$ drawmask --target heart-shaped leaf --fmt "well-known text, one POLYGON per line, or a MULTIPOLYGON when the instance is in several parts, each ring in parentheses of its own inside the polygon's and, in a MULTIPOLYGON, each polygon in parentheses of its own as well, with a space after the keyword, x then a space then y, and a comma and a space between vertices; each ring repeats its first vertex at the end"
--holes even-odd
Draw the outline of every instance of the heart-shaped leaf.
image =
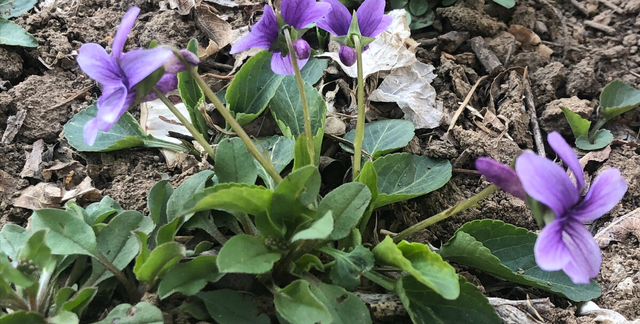
POLYGON ((252 236, 251 235, 237 235, 228 240, 218 254, 217 264, 218 268, 221 273, 241 273, 260 274, 271 270, 275 262, 281 258, 281 254, 273 252, 264 244, 264 240, 259 237, 252 236))
POLYGON ((583 136, 577 137, 575 143, 578 148, 584 150, 596 150, 604 148, 612 142, 614 138, 612 134, 609 130, 603 129, 599 129, 594 135, 594 141, 592 144, 587 137, 583 136))
MULTIPOLYGON (((364 136, 364 140, 361 148, 370 155, 374 160, 383 155, 404 147, 410 142, 414 135, 414 126, 412 122, 406 120, 392 119, 387 120, 375 121, 365 125, 364 136)), ((355 137, 355 128, 344 135, 344 139, 352 143, 355 137)), ((340 146, 347 152, 353 153, 353 146, 340 143, 340 146)), ((413 0, 416 1, 424 1, 422 0, 413 0)))
POLYGON ((640 90, 634 88, 619 80, 615 80, 607 85, 602 91, 600 97, 600 104, 602 108, 602 113, 605 119, 609 120, 630 110, 640 105, 640 90))

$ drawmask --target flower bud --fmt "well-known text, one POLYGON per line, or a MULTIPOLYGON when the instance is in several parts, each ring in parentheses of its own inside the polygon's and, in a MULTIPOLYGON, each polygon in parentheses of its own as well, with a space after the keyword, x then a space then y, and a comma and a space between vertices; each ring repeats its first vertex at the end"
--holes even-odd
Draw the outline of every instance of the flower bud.
POLYGON ((341 46, 339 52, 339 57, 342 63, 347 66, 351 66, 356 63, 357 57, 356 53, 354 49, 348 46, 341 46))
MULTIPOLYGON (((176 74, 180 72, 187 70, 182 63, 179 58, 173 55, 170 59, 166 61, 164 65, 163 65, 165 69, 165 73, 176 74)), ((197 66, 200 62, 200 61, 197 55, 185 49, 181 49, 181 53, 187 61, 189 63, 193 66, 197 66)))
POLYGON ((305 40, 301 39, 300 39, 293 42, 293 46, 297 60, 304 60, 309 58, 310 56, 311 50, 310 46, 305 40))
MULTIPOLYGON (((157 83, 156 86, 163 94, 165 94, 177 88, 178 82, 177 75, 169 73, 165 73, 157 83)), ((151 101, 157 99, 155 92, 150 92, 143 101, 151 101)))

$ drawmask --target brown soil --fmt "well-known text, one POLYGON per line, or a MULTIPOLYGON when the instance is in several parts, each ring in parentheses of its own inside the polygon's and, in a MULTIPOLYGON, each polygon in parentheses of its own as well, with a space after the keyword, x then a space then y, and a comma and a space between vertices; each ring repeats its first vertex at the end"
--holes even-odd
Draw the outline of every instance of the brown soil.
MULTIPOLYGON (((26 111, 24 122, 13 140, 0 146, 0 226, 8 222, 24 225, 31 211, 13 205, 15 199, 27 188, 45 180, 19 176, 35 141, 44 139, 43 168, 58 162, 80 161, 81 167, 74 173, 88 175, 103 195, 109 195, 124 207, 145 212, 147 192, 160 179, 171 179, 174 186, 202 167, 189 162, 173 170, 168 169, 159 151, 140 149, 109 153, 79 153, 70 148, 61 134, 62 126, 76 113, 96 100, 101 90, 76 66, 74 54, 83 42, 96 42, 108 48, 124 10, 133 5, 141 6, 142 13, 129 39, 128 49, 147 46, 151 40, 183 48, 192 36, 206 44, 204 34, 189 16, 180 16, 175 10, 159 10, 155 1, 62 1, 58 9, 47 8, 25 14, 15 21, 34 35, 40 44, 35 50, 0 46, 0 130, 5 130, 10 116, 26 111)), ((435 66, 438 76, 433 84, 450 118, 476 81, 487 73, 466 42, 448 48, 453 52, 444 52, 445 40, 434 42, 429 40, 451 31, 467 31, 471 37, 482 35, 503 64, 507 59, 511 67, 528 65, 537 113, 543 132, 558 130, 569 136, 569 129, 558 108, 562 104, 585 117, 592 114, 602 87, 616 78, 640 88, 640 0, 607 0, 623 10, 619 14, 595 0, 581 1, 590 12, 587 17, 568 0, 542 1, 518 0, 515 9, 507 10, 483 0, 467 0, 458 6, 438 9, 435 25, 413 35, 418 41, 428 39, 418 51, 420 59, 435 66), (526 46, 505 31, 514 23, 534 30, 542 40, 541 45, 526 46), (617 32, 611 35, 584 25, 585 20, 595 20, 614 28, 617 32)), ((490 85, 493 77, 481 83, 469 105, 485 114, 484 108, 506 119, 498 121, 479 120, 466 109, 450 133, 444 133, 448 125, 432 132, 419 132, 408 150, 434 157, 450 159, 457 169, 474 170, 473 161, 480 156, 488 156, 505 163, 511 162, 521 150, 535 150, 529 117, 523 107, 521 73, 508 70, 494 89, 490 85)), ((618 311, 629 320, 640 318, 640 247, 638 236, 629 236, 603 247, 603 268, 597 280, 602 285, 603 295, 595 301, 600 307, 618 311)), ((459 172, 443 188, 424 197, 379 212, 378 227, 397 232, 482 190, 489 184, 477 175, 459 172)), ((595 176, 603 168, 618 167, 630 186, 621 204, 590 227, 594 234, 615 219, 638 208, 640 200, 640 156, 637 142, 638 126, 636 113, 628 113, 605 127, 613 129, 622 125, 633 142, 613 145, 609 158, 602 163, 590 161, 586 170, 595 176)), ((458 214, 415 235, 412 239, 440 246, 465 222, 482 218, 497 219, 533 230, 537 228, 524 202, 498 191, 474 209, 458 214)), ((593 318, 574 316, 575 304, 540 291, 500 283, 472 269, 465 269, 493 296, 522 299, 527 296, 551 297, 557 308, 543 316, 550 323, 589 323, 593 318)), ((203 61, 203 67, 227 67, 232 62, 227 49, 203 61)), ((220 7, 232 17, 245 17, 231 22, 235 26, 247 25, 248 12, 220 7)), ((51 178, 48 182, 64 188, 68 174, 51 178)), ((391 107, 387 115, 397 117, 399 109, 391 107)), ((182 318, 179 323, 198 322, 182 318)), ((547 147, 548 157, 554 156, 547 147)))

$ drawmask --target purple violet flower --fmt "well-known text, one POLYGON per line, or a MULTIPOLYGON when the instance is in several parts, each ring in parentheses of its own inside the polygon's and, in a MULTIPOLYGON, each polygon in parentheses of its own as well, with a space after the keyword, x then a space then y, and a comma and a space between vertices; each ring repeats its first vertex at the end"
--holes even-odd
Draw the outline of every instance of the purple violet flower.
MULTIPOLYGON (((365 37, 369 37, 373 38, 377 36, 387 29, 391 25, 393 18, 388 15, 384 15, 385 0, 365 0, 357 10, 356 12, 360 34, 365 37)), ((352 19, 352 15, 344 4, 337 0, 323 0, 331 5, 332 9, 324 18, 317 21, 317 26, 327 31, 335 36, 344 36, 348 35, 352 19)), ((341 45, 339 55, 342 63, 348 66, 352 66, 356 60, 356 54, 354 50, 348 46, 341 45)), ((366 50, 368 46, 362 50, 366 50)))
MULTIPOLYGON (((78 53, 77 61, 82 70, 93 79, 102 84, 102 93, 97 103, 98 112, 96 117, 85 124, 83 134, 85 141, 88 145, 93 145, 97 136, 98 130, 108 131, 135 101, 136 93, 135 85, 144 79, 163 65, 173 54, 171 50, 162 48, 146 49, 139 49, 123 53, 124 45, 140 11, 138 7, 132 7, 125 14, 113 40, 111 57, 99 44, 89 43, 82 45, 78 53)), ((164 75, 157 86, 164 90, 177 86, 177 78, 164 75)))
POLYGON ((483 158, 476 161, 476 166, 483 175, 507 192, 522 199, 522 189, 530 197, 545 205, 553 211, 555 218, 542 229, 534 247, 534 252, 538 266, 545 271, 563 270, 575 284, 589 284, 589 279, 597 276, 602 260, 600 249, 590 233, 583 224, 597 219, 612 209, 622 198, 628 188, 618 169, 606 169, 594 181, 584 197, 585 182, 582 168, 575 153, 558 132, 552 132, 548 137, 549 144, 572 172, 576 180, 575 185, 563 168, 546 158, 531 152, 525 152, 516 159, 515 172, 511 168, 489 159, 483 158))
MULTIPOLYGON (((292 62, 286 46, 278 44, 280 27, 276 15, 273 10, 269 5, 265 5, 262 18, 253 26, 250 33, 246 35, 233 45, 229 54, 235 54, 251 48, 260 48, 272 51, 271 68, 274 73, 284 75, 293 75, 294 73, 292 62), (283 52, 287 54, 283 56, 283 52)), ((328 13, 331 9, 330 4, 316 2, 315 0, 282 0, 280 13, 285 23, 295 29, 303 29, 328 13)), ((300 70, 307 62, 310 56, 310 46, 304 39, 293 39, 293 45, 300 70)))

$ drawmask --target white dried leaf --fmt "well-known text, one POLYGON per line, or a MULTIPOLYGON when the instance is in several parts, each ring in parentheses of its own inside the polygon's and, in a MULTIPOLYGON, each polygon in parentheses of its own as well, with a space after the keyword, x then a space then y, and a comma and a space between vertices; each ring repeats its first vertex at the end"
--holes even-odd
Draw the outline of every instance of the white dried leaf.
POLYGON ((436 102, 436 92, 430 83, 435 77, 434 67, 420 62, 416 62, 409 66, 395 69, 387 76, 376 90, 372 92, 368 99, 372 101, 387 102, 393 102, 397 103, 404 113, 404 119, 411 121, 417 129, 421 129, 426 128, 430 129, 438 127, 443 117, 443 107, 436 102))

